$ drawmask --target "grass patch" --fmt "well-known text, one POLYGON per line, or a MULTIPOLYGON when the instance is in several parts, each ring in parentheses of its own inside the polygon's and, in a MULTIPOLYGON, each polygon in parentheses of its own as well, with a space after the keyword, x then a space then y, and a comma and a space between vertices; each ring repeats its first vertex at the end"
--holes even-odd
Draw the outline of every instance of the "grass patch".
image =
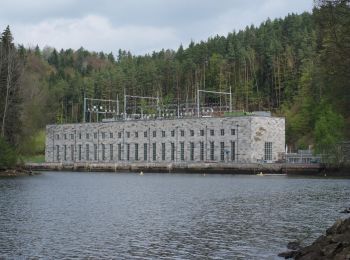
POLYGON ((20 153, 19 157, 17 162, 20 164, 31 163, 44 163, 45 161, 45 154, 44 156, 45 150, 45 130, 40 130, 42 131, 38 131, 35 135, 28 138, 21 144, 20 153))
POLYGON ((23 161, 25 163, 44 163, 45 161, 45 155, 41 154, 37 155, 25 156, 21 156, 21 161, 23 161))
POLYGON ((41 130, 34 134, 34 135, 23 138, 20 145, 19 152, 24 155, 33 155, 44 154, 45 150, 45 138, 46 138, 45 134, 45 130, 41 130))

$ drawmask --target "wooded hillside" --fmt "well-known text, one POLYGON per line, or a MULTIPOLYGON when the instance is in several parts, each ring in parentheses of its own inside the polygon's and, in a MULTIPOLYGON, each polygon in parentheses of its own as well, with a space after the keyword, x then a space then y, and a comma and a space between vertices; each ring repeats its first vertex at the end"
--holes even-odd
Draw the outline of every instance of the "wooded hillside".
MULTIPOLYGON (((19 78, 14 85, 19 86, 19 96, 14 91, 18 88, 13 88, 11 105, 6 105, 5 95, 8 78, 7 62, 5 58, 7 41, 12 39, 9 28, 4 31, 1 38, 0 87, 1 91, 0 110, 5 131, 7 126, 18 126, 19 130, 2 137, 14 145, 23 153, 33 153, 32 146, 39 131, 45 128, 45 124, 54 123, 82 122, 83 96, 96 98, 113 99, 124 96, 124 87, 127 94, 153 96, 157 93, 164 102, 194 102, 197 89, 228 91, 232 88, 234 109, 250 111, 255 110, 271 110, 275 115, 286 116, 287 126, 287 143, 294 148, 304 148, 314 143, 319 152, 330 144, 349 137, 350 115, 349 95, 350 73, 350 8, 348 0, 324 1, 315 1, 314 13, 291 14, 282 19, 267 20, 258 27, 250 26, 241 31, 229 33, 226 37, 216 36, 198 43, 192 42, 187 46, 181 46, 176 50, 163 50, 140 56, 134 56, 130 52, 119 50, 116 55, 86 51, 83 47, 77 50, 57 50, 50 47, 29 49, 22 46, 16 46, 16 74, 19 78), (20 111, 20 119, 10 115, 14 111, 20 111), (10 107, 15 108, 19 103, 21 108, 4 111, 10 107)), ((208 95, 205 102, 212 103, 219 102, 218 97, 208 95)))

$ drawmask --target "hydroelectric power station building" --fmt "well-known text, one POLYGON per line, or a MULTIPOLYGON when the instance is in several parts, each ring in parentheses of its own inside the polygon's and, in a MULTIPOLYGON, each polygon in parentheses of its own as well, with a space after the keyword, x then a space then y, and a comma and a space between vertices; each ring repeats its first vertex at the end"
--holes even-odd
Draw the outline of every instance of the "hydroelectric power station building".
POLYGON ((285 118, 273 117, 268 113, 255 112, 247 114, 232 116, 206 116, 194 117, 146 119, 123 119, 105 122, 51 125, 46 126, 46 143, 45 156, 46 162, 69 164, 76 163, 89 163, 140 164, 168 164, 215 163, 233 164, 242 163, 273 162, 279 160, 285 149, 285 118))

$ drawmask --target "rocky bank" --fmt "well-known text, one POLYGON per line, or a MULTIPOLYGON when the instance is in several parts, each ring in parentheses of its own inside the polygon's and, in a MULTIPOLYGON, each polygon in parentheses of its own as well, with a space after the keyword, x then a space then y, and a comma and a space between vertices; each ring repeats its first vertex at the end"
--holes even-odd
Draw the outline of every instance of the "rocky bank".
MULTIPOLYGON (((350 260, 350 217, 343 220, 337 220, 333 226, 326 230, 326 234, 321 236, 309 246, 302 248, 293 248, 296 250, 289 251, 278 255, 285 258, 285 259, 292 258, 299 260, 328 260, 332 259, 337 260, 350 260)), ((289 249, 292 249, 288 246, 289 249)))
POLYGON ((16 169, 0 169, 0 177, 10 177, 27 176, 31 176, 36 174, 30 170, 22 169, 23 168, 18 168, 16 169))

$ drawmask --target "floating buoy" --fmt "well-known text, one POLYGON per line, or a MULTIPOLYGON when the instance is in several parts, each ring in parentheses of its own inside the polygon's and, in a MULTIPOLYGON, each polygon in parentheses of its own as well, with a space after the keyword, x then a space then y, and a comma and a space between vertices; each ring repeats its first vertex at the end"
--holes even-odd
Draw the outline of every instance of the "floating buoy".
POLYGON ((260 176, 264 176, 265 175, 261 172, 258 174, 256 175, 260 176))
POLYGON ((142 170, 139 174, 140 176, 144 175, 143 171, 142 170))

